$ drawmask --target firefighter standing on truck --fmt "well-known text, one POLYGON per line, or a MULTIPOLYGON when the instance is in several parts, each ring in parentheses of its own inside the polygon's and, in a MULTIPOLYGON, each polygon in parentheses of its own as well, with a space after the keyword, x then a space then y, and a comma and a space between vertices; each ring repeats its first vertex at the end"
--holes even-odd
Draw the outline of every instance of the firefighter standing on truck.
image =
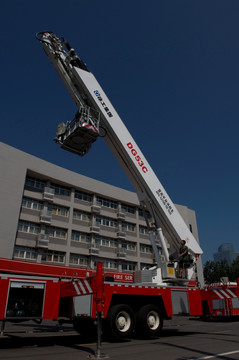
POLYGON ((185 278, 189 277, 188 276, 189 259, 188 248, 186 245, 186 241, 185 240, 181 240, 181 245, 179 251, 178 258, 179 256, 179 278, 182 278, 183 268, 185 271, 185 278))

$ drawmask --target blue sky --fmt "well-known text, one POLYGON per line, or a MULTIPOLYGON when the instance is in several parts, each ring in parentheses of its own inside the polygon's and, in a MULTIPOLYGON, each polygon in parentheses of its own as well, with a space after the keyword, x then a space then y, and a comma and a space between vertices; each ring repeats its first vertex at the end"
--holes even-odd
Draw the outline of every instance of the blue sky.
POLYGON ((96 77, 175 204, 185 205, 196 211, 201 246, 204 251, 203 260, 211 260, 219 245, 226 242, 233 243, 235 250, 239 252, 239 191, 238 146, 239 118, 239 2, 235 0, 130 0, 111 1, 107 0, 43 0, 39 2, 30 0, 0 0, 1 57, 1 106, 0 110, 1 128, 1 141, 41 158, 84 175, 130 190, 134 190, 102 138, 93 145, 91 151, 83 158, 60 149, 53 141, 58 123, 73 119, 76 108, 68 93, 35 37, 37 31, 50 30, 66 38, 96 77))

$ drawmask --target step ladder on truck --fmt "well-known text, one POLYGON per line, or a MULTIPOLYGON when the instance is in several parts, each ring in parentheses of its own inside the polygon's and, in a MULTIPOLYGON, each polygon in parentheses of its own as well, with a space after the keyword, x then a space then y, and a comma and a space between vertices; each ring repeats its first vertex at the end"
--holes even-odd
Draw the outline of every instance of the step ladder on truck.
MULTIPOLYGON (((195 264, 202 251, 198 243, 160 182, 96 79, 66 40, 62 37, 58 38, 53 32, 38 32, 36 36, 66 87, 77 107, 77 112, 72 121, 59 124, 57 130, 55 141, 64 149, 82 156, 86 154, 98 137, 102 136, 132 183, 135 189, 144 213, 155 258, 155 266, 150 269, 134 272, 134 283, 117 283, 105 280, 102 284, 102 317, 104 329, 121 338, 127 337, 136 332, 146 335, 157 335, 161 330, 164 319, 168 319, 177 314, 198 315, 202 314, 200 291, 199 286, 188 286, 189 281, 195 276, 195 264), (185 240, 193 260, 188 273, 188 279, 178 279, 177 274, 177 264, 169 255, 168 247, 172 253, 178 253, 181 239, 185 240)), ((98 301, 94 292, 86 294, 77 293, 73 283, 71 290, 71 295, 73 299, 72 314, 76 330, 82 332, 91 331, 92 325, 97 316, 94 304, 98 301)), ((95 282, 92 276, 91 281, 95 282)))

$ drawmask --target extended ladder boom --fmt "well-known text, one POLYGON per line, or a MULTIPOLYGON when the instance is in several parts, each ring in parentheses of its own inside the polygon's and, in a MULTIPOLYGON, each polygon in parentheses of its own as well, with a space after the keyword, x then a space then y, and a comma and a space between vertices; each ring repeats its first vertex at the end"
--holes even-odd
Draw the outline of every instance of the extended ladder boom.
MULTIPOLYGON (((180 239, 186 240, 191 253, 198 255, 202 254, 202 250, 167 193, 122 121, 111 103, 92 73, 87 68, 83 62, 75 53, 68 43, 62 38, 57 38, 53 33, 47 32, 37 33, 37 38, 41 41, 44 49, 60 76, 71 95, 79 110, 77 121, 74 120, 72 125, 68 126, 68 137, 70 137, 73 148, 68 150, 84 155, 99 133, 99 115, 100 117, 100 126, 105 133, 104 139, 119 162, 135 188, 141 204, 150 212, 154 219, 160 237, 160 229, 162 229, 165 237, 170 245, 170 252, 178 251, 180 239), (69 135, 73 126, 77 126, 80 133, 87 123, 87 138, 84 143, 80 152, 77 149, 77 142, 74 150, 74 138, 69 135), (86 112, 86 108, 88 112, 88 116, 82 117, 81 112, 86 112)), ((58 140, 63 148, 67 148, 66 138, 63 131, 58 140)), ((162 237, 162 245, 164 256, 168 259, 167 247, 162 237)))

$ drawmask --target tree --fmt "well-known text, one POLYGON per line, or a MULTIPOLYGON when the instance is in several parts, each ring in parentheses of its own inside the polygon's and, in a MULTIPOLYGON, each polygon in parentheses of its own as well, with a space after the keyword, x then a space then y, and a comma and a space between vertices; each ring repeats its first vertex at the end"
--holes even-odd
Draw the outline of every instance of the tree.
POLYGON ((232 263, 230 270, 230 275, 231 281, 236 281, 239 276, 239 256, 237 256, 237 257, 232 263))
MULTIPOLYGON (((223 261, 216 262, 212 261, 208 261, 205 263, 204 270, 204 275, 205 283, 208 284, 219 282, 222 277, 229 277, 229 281, 230 279, 230 275, 231 273, 230 268, 226 260, 221 260, 223 261)), ((238 262, 238 267, 239 265, 239 260, 238 262)))

